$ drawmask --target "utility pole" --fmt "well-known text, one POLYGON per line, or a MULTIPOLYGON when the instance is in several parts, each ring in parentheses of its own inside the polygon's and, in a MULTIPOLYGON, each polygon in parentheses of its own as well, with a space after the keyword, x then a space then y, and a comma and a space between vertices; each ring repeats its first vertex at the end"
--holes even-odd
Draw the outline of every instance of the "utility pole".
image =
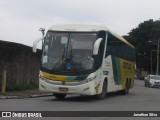
POLYGON ((152 49, 151 51, 151 74, 153 74, 153 70, 152 65, 153 65, 152 60, 152 49))
POLYGON ((156 75, 160 74, 159 73, 159 42, 160 40, 158 40, 157 51, 157 66, 156 75))
POLYGON ((3 71, 2 78, 3 76, 2 81, 2 93, 5 94, 6 92, 6 83, 7 77, 7 73, 6 66, 3 71))
POLYGON ((160 74, 159 73, 159 53, 160 49, 159 51, 160 44, 159 46, 160 38, 159 40, 152 42, 154 41, 149 41, 147 42, 151 42, 156 45, 157 45, 157 60, 156 71, 156 75, 160 74), (157 42, 157 43, 156 44, 156 42, 157 42))

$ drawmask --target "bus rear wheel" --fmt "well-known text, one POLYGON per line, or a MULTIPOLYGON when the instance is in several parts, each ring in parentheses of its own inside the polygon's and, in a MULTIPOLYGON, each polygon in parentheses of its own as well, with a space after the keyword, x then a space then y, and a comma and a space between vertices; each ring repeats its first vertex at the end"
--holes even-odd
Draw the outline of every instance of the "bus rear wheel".
POLYGON ((58 99, 64 99, 66 95, 66 94, 57 93, 53 93, 54 96, 58 99))
POLYGON ((129 93, 129 90, 130 86, 128 80, 126 83, 125 89, 121 91, 121 94, 125 95, 129 93))
POLYGON ((96 98, 99 100, 102 100, 106 98, 107 94, 107 81, 105 79, 103 83, 102 93, 97 95, 96 94, 96 98))

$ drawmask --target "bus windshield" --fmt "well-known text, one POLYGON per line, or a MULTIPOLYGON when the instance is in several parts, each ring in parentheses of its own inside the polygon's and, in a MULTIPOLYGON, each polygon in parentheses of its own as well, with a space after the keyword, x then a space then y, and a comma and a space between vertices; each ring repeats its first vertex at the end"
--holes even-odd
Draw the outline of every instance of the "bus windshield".
POLYGON ((94 59, 92 54, 93 52, 93 46, 96 39, 96 33, 72 33, 54 32, 48 32, 46 35, 43 46, 42 61, 42 68, 43 68, 54 71, 73 72, 89 70, 93 69, 94 59))

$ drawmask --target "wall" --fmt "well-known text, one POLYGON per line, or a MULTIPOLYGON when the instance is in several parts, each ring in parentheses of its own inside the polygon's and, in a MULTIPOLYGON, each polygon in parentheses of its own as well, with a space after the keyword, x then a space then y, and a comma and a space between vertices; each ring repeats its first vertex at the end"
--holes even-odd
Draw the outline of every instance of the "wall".
POLYGON ((38 75, 40 66, 41 56, 41 52, 39 49, 36 54, 32 52, 32 48, 31 47, 20 44, 9 42, 4 41, 0 41, 0 89, 1 91, 2 77, 2 72, 6 67, 7 73, 7 84, 18 84, 29 83, 33 82, 37 84, 38 84, 38 75))

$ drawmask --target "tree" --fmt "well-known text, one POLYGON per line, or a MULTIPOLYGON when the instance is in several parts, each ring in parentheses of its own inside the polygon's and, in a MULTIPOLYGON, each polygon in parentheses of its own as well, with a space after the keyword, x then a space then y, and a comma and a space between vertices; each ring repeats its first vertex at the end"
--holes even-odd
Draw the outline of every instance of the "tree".
MULTIPOLYGON (((151 50, 156 50, 156 46, 158 46, 153 44, 154 43, 150 43, 147 41, 153 41, 153 42, 159 39, 160 39, 160 20, 156 20, 150 19, 151 20, 143 21, 145 22, 139 24, 137 28, 132 29, 128 34, 129 34, 128 36, 124 36, 130 43, 134 45, 136 49, 137 57, 136 62, 137 60, 137 67, 140 68, 150 71, 150 62, 149 64, 150 60, 145 58, 143 57, 145 56, 138 56, 138 55, 143 54, 148 58, 151 58, 151 50), (138 54, 139 53, 141 54, 138 54), (147 61, 149 62, 146 62, 147 61)), ((155 69, 156 59, 155 60, 153 59, 154 67, 155 69)), ((154 51, 153 58, 157 58, 156 57, 156 55, 154 51)))

